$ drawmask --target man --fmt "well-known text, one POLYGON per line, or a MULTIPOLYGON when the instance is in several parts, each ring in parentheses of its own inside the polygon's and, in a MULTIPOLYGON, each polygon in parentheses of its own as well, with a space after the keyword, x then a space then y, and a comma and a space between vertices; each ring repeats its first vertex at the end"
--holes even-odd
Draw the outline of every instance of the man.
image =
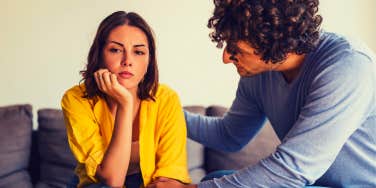
MULTIPOLYGON (((208 27, 214 30, 210 35, 220 48, 223 42, 227 44, 223 54, 223 63, 233 63, 241 77, 239 83, 235 99, 227 114, 222 118, 205 117, 185 112, 189 137, 211 148, 226 151, 237 151, 247 144, 261 128, 266 118, 270 121, 282 143, 272 154, 255 165, 246 167, 234 173, 220 178, 202 182, 197 185, 185 185, 189 187, 209 188, 214 187, 302 187, 310 185, 337 187, 376 187, 376 68, 375 55, 366 47, 358 43, 354 43, 341 36, 319 30, 322 19, 317 13, 319 0, 214 0, 215 7, 214 14, 209 20, 208 27)), ((173 183, 160 180, 151 185, 158 187, 174 187, 173 183)))

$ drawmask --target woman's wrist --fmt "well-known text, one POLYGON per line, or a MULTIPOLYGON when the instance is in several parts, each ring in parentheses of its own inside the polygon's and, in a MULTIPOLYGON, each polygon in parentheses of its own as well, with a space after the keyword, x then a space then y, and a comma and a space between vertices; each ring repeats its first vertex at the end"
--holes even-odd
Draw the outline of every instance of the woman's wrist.
POLYGON ((118 106, 120 106, 124 108, 131 107, 133 106, 134 102, 133 98, 130 96, 126 96, 128 97, 121 97, 119 98, 121 99, 117 100, 118 106))
POLYGON ((131 112, 133 109, 133 102, 132 100, 128 100, 126 101, 118 102, 118 106, 117 109, 120 110, 124 110, 128 112, 131 112))

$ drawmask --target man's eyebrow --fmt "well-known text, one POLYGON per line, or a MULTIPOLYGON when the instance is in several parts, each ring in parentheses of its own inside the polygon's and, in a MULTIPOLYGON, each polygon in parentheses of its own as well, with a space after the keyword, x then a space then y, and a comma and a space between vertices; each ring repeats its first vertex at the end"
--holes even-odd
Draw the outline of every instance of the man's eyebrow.
POLYGON ((251 54, 252 56, 253 52, 245 50, 245 49, 238 46, 237 48, 240 53, 245 54, 251 54))

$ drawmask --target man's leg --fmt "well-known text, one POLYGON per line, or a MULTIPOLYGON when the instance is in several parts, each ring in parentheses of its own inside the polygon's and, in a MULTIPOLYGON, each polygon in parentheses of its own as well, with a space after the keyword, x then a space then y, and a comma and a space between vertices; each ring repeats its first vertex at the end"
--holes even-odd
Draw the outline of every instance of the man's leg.
POLYGON ((207 174, 201 181, 201 182, 204 181, 211 180, 215 178, 220 178, 225 175, 229 175, 234 173, 236 171, 234 170, 217 170, 219 171, 214 171, 207 174))

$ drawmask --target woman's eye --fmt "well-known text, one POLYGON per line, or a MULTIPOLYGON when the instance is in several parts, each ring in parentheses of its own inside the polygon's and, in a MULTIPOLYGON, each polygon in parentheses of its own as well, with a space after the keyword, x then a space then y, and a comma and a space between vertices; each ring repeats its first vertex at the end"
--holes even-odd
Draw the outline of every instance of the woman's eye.
POLYGON ((143 55, 146 54, 142 51, 136 51, 134 52, 138 55, 143 55))
POLYGON ((108 50, 112 53, 120 53, 123 51, 120 49, 115 48, 111 48, 108 50))

